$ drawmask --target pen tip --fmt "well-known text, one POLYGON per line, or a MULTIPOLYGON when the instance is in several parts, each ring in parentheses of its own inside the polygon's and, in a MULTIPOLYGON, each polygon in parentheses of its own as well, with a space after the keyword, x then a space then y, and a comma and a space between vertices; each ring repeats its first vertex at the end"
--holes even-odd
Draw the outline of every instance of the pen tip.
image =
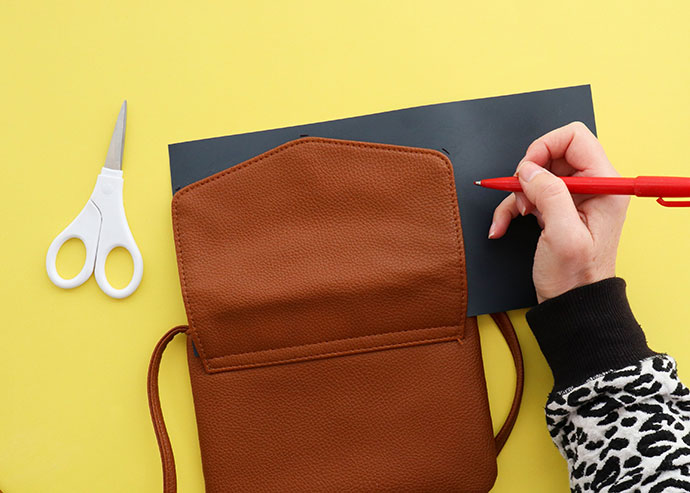
POLYGON ((481 186, 481 181, 474 181, 474 184, 478 186, 481 186))

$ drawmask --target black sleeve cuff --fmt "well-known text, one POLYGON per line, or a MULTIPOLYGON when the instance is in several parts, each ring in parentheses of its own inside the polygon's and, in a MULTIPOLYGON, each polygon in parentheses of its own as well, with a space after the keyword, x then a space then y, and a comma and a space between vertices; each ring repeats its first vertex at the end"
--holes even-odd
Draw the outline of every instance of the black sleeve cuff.
POLYGON ((554 377, 554 391, 559 391, 582 383, 591 377, 609 370, 623 368, 655 354, 647 345, 644 333, 632 314, 625 292, 626 285, 624 279, 610 278, 595 283, 577 288, 544 302, 528 311, 526 318, 551 369, 554 377))

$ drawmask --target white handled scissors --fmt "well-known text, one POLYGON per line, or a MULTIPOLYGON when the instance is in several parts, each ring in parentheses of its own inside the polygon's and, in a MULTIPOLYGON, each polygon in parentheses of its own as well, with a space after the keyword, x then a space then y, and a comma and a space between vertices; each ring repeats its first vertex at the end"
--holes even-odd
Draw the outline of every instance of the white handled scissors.
POLYGON ((51 243, 46 258, 46 267, 49 279, 58 287, 67 289, 76 287, 82 284, 94 273, 97 282, 102 291, 113 298, 125 298, 134 292, 140 283, 143 273, 143 262, 142 257, 129 228, 124 211, 123 192, 122 159, 125 133, 127 104, 125 100, 121 108, 111 140, 104 166, 98 176, 96 184, 90 198, 80 213, 51 243), (77 238, 85 244, 86 258, 84 266, 76 276, 70 279, 64 279, 58 273, 56 267, 57 254, 64 243, 71 238, 77 238), (116 247, 123 247, 130 253, 133 263, 133 275, 128 285, 120 290, 111 286, 106 277, 105 264, 109 253, 116 247))

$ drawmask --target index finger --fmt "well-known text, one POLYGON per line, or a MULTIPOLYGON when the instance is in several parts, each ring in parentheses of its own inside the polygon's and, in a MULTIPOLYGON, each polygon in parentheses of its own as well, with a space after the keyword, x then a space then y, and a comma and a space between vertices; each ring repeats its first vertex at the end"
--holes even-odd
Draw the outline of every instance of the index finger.
POLYGON ((551 163, 557 161, 564 161, 578 173, 590 176, 619 176, 609 161, 600 143, 588 128, 582 122, 574 122, 552 131, 534 141, 528 148, 522 161, 531 161, 543 167, 550 168, 551 163))

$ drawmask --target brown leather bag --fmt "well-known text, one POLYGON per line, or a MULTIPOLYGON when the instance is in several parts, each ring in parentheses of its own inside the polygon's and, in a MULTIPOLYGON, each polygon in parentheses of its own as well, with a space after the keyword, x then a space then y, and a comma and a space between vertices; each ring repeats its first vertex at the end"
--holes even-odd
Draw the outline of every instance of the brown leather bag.
POLYGON ((516 361, 517 385, 513 407, 499 435, 493 437, 475 316, 466 318, 467 291, 463 242, 451 164, 443 154, 430 150, 316 138, 296 140, 185 188, 174 196, 172 210, 179 271, 189 326, 171 329, 156 346, 149 369, 149 405, 162 457, 165 492, 176 492, 174 459, 160 408, 157 381, 161 353, 176 333, 185 332, 206 489, 210 492, 258 492, 489 491, 496 478, 496 457, 515 422, 522 391, 523 369, 517 337, 506 313, 494 315, 516 361))

